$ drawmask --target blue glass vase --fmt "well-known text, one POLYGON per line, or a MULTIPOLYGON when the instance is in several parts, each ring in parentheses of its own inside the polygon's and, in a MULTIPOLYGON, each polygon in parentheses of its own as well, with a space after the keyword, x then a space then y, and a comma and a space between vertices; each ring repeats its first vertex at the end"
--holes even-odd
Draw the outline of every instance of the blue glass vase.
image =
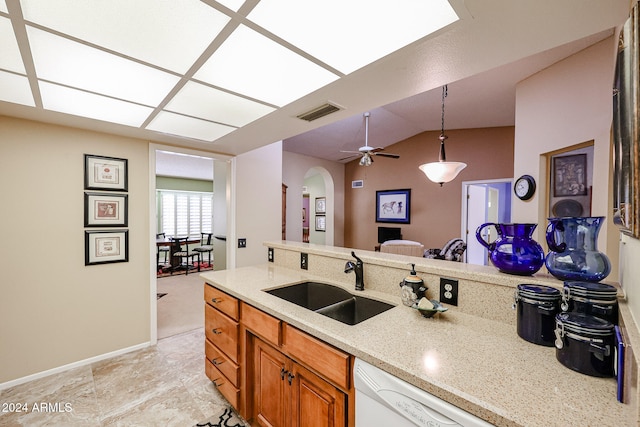
POLYGON ((489 258, 492 263, 499 271, 510 274, 517 275, 531 275, 537 272, 544 264, 544 252, 541 246, 531 237, 533 232, 538 224, 519 224, 515 223, 509 224, 486 223, 477 228, 476 237, 479 242, 489 250, 489 258), (497 238, 494 242, 490 243, 484 240, 481 234, 484 227, 494 226, 498 234, 497 238))
POLYGON ((552 275, 561 280, 570 280, 592 282, 601 281, 609 275, 611 267, 608 257, 597 250, 597 238, 604 217, 565 217, 561 218, 549 218, 549 223, 546 232, 546 239, 551 252, 547 255, 545 262, 547 268, 552 275))

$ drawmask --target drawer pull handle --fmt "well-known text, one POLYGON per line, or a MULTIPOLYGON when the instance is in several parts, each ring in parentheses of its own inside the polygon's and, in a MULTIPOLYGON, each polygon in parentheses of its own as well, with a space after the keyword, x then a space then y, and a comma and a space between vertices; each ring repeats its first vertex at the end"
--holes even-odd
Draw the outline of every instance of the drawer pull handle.
POLYGON ((211 330, 213 331, 212 332, 217 335, 218 335, 222 334, 222 330, 221 332, 220 328, 215 328, 211 330))
POLYGON ((224 363, 224 359, 219 358, 215 358, 214 360, 213 358, 211 362, 216 366, 218 366, 224 363))
POLYGON ((215 304, 223 302, 222 301, 222 299, 217 298, 213 298, 212 297, 211 302, 215 304))
POLYGON ((292 383, 293 378, 295 378, 295 374, 294 376, 290 371, 288 374, 288 382, 290 386, 292 383))
POLYGON ((224 381, 223 381, 219 378, 212 380, 213 384, 217 387, 219 387, 223 385, 224 383, 224 381), (219 380, 219 384, 218 382, 219 380))
POLYGON ((281 380, 284 380, 285 375, 288 371, 283 367, 282 366, 280 374, 281 376, 281 380))

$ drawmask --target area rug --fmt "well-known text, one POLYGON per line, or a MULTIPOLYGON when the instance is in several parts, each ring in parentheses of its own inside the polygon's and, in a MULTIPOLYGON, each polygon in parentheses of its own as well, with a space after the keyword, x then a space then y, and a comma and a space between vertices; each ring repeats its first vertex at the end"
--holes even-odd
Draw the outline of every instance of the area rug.
MULTIPOLYGON (((157 272, 157 276, 158 278, 174 276, 180 275, 184 275, 186 271, 182 270, 176 271, 172 274, 168 267, 160 267, 157 272)), ((203 262, 200 267, 201 272, 213 270, 213 265, 206 262, 203 262)), ((195 263, 195 268, 189 269, 189 274, 198 273, 197 268, 198 263, 195 263)))
POLYGON ((249 427, 235 412, 232 408, 228 407, 223 410, 219 413, 211 417, 207 420, 197 424, 195 427, 249 427))

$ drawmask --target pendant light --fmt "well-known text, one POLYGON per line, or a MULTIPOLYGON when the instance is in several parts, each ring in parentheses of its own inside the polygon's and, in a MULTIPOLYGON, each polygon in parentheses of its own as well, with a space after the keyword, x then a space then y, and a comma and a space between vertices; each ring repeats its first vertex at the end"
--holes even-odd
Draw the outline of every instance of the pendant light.
POLYGON ((444 101, 447 95, 447 85, 444 85, 442 92, 442 106, 441 133, 439 137, 440 142, 439 161, 420 165, 419 168, 432 182, 439 183, 441 187, 443 183, 452 181, 467 165, 461 162, 446 162, 445 147, 444 143, 447 138, 444 132, 444 120, 445 108, 444 101))

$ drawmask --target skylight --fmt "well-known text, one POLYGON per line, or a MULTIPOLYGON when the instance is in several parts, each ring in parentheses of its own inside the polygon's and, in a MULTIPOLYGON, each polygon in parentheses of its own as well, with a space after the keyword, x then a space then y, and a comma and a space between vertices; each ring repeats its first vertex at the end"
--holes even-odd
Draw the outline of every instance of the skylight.
POLYGON ((0 43, 4 47, 0 59, 0 102, 11 102, 207 142, 212 142, 244 126, 456 21, 457 17, 447 0, 405 0, 398 2, 363 0, 308 2, 296 0, 256 0, 254 9, 242 0, 115 0, 103 1, 69 0, 0 0, 0 43), (33 83, 39 84, 39 90, 31 94, 33 83))

